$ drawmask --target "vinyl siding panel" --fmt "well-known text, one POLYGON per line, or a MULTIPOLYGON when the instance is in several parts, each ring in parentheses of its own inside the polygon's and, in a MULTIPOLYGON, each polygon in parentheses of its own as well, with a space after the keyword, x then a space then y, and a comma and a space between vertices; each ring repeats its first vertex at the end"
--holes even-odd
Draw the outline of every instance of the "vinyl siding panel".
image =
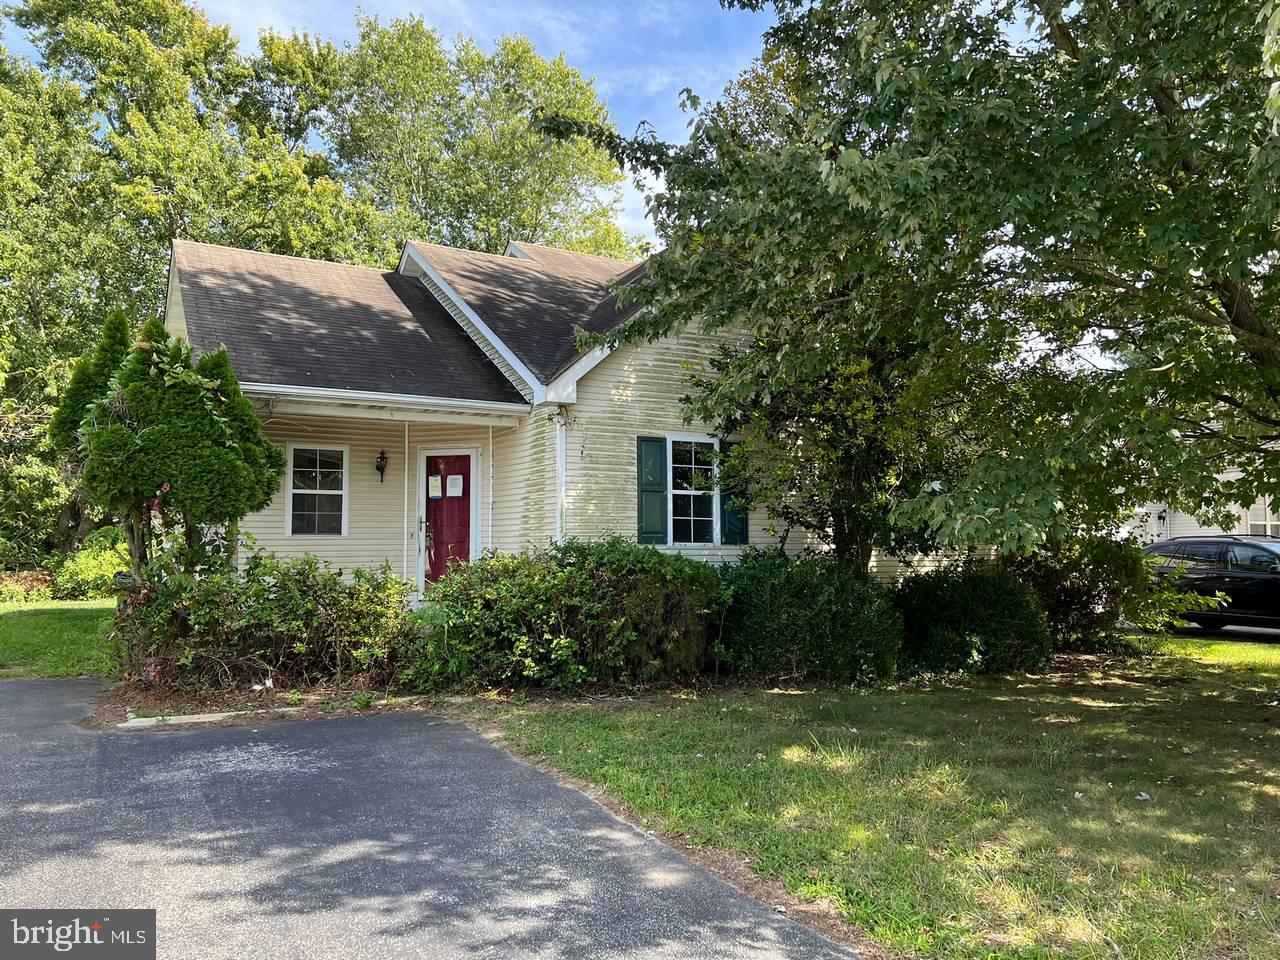
MULTIPOLYGON (((616 533, 634 539, 637 533, 636 498, 636 437, 709 432, 704 424, 684 424, 680 397, 688 392, 690 377, 701 372, 727 338, 687 334, 654 343, 621 347, 581 379, 577 386, 577 404, 568 409, 565 467, 564 534, 590 540, 616 533)), ((929 571, 961 557, 959 552, 946 552, 934 556, 915 558, 908 564, 880 554, 872 558, 872 575, 881 582, 892 583, 911 573, 929 571)), ((764 506, 757 506, 748 517, 748 546, 771 546, 780 540, 764 506)), ((715 563, 732 562, 745 550, 745 546, 670 546, 659 547, 715 563)), ((791 554, 822 547, 819 541, 804 530, 792 530, 783 547, 791 554)))
POLYGON ((873 553, 870 568, 870 577, 885 585, 893 585, 910 576, 930 572, 961 561, 970 556, 979 560, 994 560, 999 553, 994 547, 976 548, 971 554, 962 549, 946 549, 930 555, 919 555, 898 559, 878 552, 873 553))
POLYGON ((404 445, 404 425, 355 419, 282 417, 264 416, 264 427, 267 437, 284 447, 290 444, 323 446, 338 445, 349 447, 347 536, 291 536, 286 529, 286 504, 288 496, 288 477, 282 476, 280 489, 266 508, 242 520, 241 533, 253 536, 256 547, 288 559, 310 553, 346 570, 358 567, 374 568, 389 561, 398 574, 407 575, 403 561, 404 445), (387 450, 389 461, 385 482, 380 484, 373 464, 381 449, 387 450))
MULTIPOLYGON (((622 346, 585 375, 577 384, 577 402, 568 411, 565 433, 565 477, 563 534, 588 540, 616 534, 633 539, 637 536, 637 437, 708 432, 705 425, 683 423, 680 397, 688 392, 690 376, 703 372, 726 338, 687 333, 654 343, 622 346)), ((744 546, 679 545, 659 548, 713 562, 732 561, 742 553, 744 546)), ((763 545, 778 541, 767 533, 769 522, 766 510, 757 507, 749 516, 748 545, 763 545)), ((787 544, 788 550, 797 552, 805 546, 805 537, 794 531, 787 544)))
POLYGON ((1204 525, 1192 515, 1176 510, 1168 510, 1165 522, 1161 523, 1156 519, 1161 508, 1153 506, 1149 508, 1150 514, 1129 527, 1143 540, 1154 541, 1176 537, 1229 534, 1247 534, 1249 529, 1247 511, 1239 510, 1237 522, 1226 529, 1212 525, 1204 525))
MULTIPOLYGON (((1236 522, 1227 529, 1212 525, 1204 525, 1195 517, 1183 511, 1168 508, 1168 504, 1150 503, 1136 511, 1134 521, 1126 526, 1142 540, 1157 541, 1175 537, 1249 533, 1248 508, 1241 506, 1236 512, 1236 522), (1159 519, 1163 512, 1164 520, 1159 519)), ((1226 481, 1239 479, 1241 473, 1235 469, 1219 474, 1219 479, 1226 481)))
POLYGON ((556 497, 555 405, 545 404, 534 408, 519 427, 494 428, 493 548, 500 551, 516 552, 547 543, 555 534, 554 508, 556 497))

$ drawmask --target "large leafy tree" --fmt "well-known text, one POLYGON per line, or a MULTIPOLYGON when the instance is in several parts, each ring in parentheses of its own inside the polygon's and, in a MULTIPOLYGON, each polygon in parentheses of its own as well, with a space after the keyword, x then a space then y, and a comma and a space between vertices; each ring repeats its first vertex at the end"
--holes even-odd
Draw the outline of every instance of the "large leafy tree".
POLYGON ((178 237, 359 262, 390 263, 395 246, 375 208, 336 179, 308 177, 304 158, 276 135, 238 129, 229 113, 240 85, 249 74, 227 29, 213 26, 196 9, 174 0, 135 2, 36 0, 4 11, 28 33, 42 60, 40 69, 6 54, 0 55, 0 337, 0 408, 3 412, 3 479, 0 483, 0 564, 35 563, 45 549, 69 542, 85 530, 86 504, 75 499, 46 433, 53 406, 74 361, 97 337, 102 319, 115 304, 134 317, 156 316, 161 308, 169 246, 178 237))
MULTIPOLYGON (((651 204, 668 252, 654 261, 649 287, 637 293, 661 308, 633 323, 631 331, 654 336, 678 321, 676 305, 713 323, 772 317, 776 362, 751 374, 773 396, 800 382, 787 354, 814 350, 819 310, 838 305, 845 337, 871 345, 883 336, 887 314, 865 298, 885 276, 904 278, 911 308, 895 315, 938 360, 939 387, 972 375, 964 417, 976 457, 962 472, 938 475, 893 510, 898 524, 923 523, 942 539, 1025 547, 1073 529, 1113 525, 1141 502, 1161 499, 1210 517, 1280 487, 1280 325, 1277 321, 1278 143, 1267 105, 1275 47, 1266 45, 1259 5, 1223 0, 1175 0, 1163 4, 1057 3, 1023 0, 790 0, 774 4, 779 22, 766 36, 764 64, 786 73, 787 134, 745 153, 731 149, 733 136, 758 127, 755 116, 732 111, 702 120, 683 149, 588 130, 624 162, 668 177, 651 204)), ((546 125, 562 135, 584 125, 554 121, 546 125)))
POLYGON ((417 17, 384 22, 362 17, 359 42, 344 55, 343 74, 325 129, 341 169, 353 183, 366 185, 403 235, 499 253, 510 240, 535 241, 607 255, 631 256, 635 246, 614 224, 620 206, 619 173, 607 153, 585 141, 548 143, 529 123, 529 112, 536 102, 582 122, 607 125, 608 113, 591 83, 561 58, 543 59, 525 37, 502 37, 489 53, 467 38, 446 47, 436 32, 417 17))
POLYGON ((0 567, 35 563, 47 547, 78 527, 79 514, 68 499, 69 489, 44 438, 57 390, 71 363, 92 339, 94 324, 83 313, 98 304, 104 286, 110 286, 114 249, 110 234, 97 226, 110 218, 110 171, 93 139, 91 112, 76 84, 42 76, 38 71, 0 52, 0 567))
POLYGON ((663 337, 689 328, 724 339, 725 349, 686 399, 690 416, 741 439, 724 463, 724 482, 740 500, 767 506, 779 528, 802 530, 830 544, 838 555, 866 568, 875 547, 899 556, 929 550, 938 544, 919 518, 896 519, 895 510, 925 483, 956 475, 971 457, 977 439, 967 430, 972 395, 994 378, 1003 343, 987 349, 983 363, 961 368, 954 360, 963 341, 944 324, 956 290, 916 282, 903 258, 875 238, 870 217, 848 218, 848 205, 813 176, 824 154, 802 135, 788 63, 773 62, 744 73, 719 102, 699 112, 689 143, 676 147, 641 139, 621 141, 608 131, 558 116, 544 122, 554 133, 585 132, 665 183, 650 205, 665 249, 649 259, 645 276, 626 292, 647 306, 605 338, 614 342, 663 337), (920 336, 931 323, 940 336, 920 336))
MULTIPOLYGON (((824 185, 843 206, 828 229, 862 229, 906 259, 921 284, 974 288, 946 320, 970 345, 1004 339, 1019 344, 1018 394, 1026 407, 1001 409, 984 424, 987 452, 959 482, 916 502, 921 514, 952 536, 1025 544, 1070 521, 1104 522, 1145 499, 1165 499, 1206 514, 1280 488, 1280 326, 1275 318, 1280 289, 1274 277, 1280 204, 1280 145, 1266 111, 1270 77, 1264 61, 1262 5, 1226 0, 1178 0, 1161 4, 1045 3, 1034 0, 823 0, 776 4, 779 22, 766 39, 768 54, 795 63, 797 123, 821 154, 803 175, 824 185), (1240 479, 1215 480, 1223 471, 1239 472, 1240 479)), ((854 253, 842 270, 855 273, 867 254, 854 253)))

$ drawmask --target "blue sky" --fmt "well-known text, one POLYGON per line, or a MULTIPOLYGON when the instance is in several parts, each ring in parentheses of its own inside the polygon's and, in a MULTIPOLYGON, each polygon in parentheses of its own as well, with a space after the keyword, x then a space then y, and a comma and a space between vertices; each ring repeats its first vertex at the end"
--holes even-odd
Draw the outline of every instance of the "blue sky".
MULTIPOLYGON (((688 118, 679 111, 679 90, 688 86, 705 99, 712 98, 760 52, 760 35, 772 20, 768 15, 721 9, 717 0, 632 0, 628 2, 572 0, 365 0, 358 9, 384 19, 416 12, 445 35, 469 34, 485 45, 504 33, 526 34, 545 57, 563 52, 571 64, 594 78, 621 132, 631 134, 642 120, 652 123, 664 140, 683 139, 688 118)), ((355 0, 205 0, 200 4, 212 21, 230 24, 246 47, 253 46, 259 29, 304 30, 342 42, 354 39, 355 0)), ((628 184, 625 194, 624 228, 651 236, 639 194, 628 184)), ((10 24, 5 40, 12 50, 24 48, 10 24)))

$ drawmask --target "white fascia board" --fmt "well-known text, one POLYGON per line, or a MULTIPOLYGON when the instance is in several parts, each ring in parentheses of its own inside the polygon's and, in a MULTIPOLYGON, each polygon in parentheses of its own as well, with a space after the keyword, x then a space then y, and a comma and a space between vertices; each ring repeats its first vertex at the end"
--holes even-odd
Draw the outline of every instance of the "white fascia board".
POLYGON ((242 392, 251 397, 273 397, 314 401, 323 403, 364 405, 401 408, 407 410, 482 413, 512 416, 528 415, 531 409, 530 404, 443 397, 432 397, 294 385, 242 382, 240 386, 242 392))
POLYGON ((533 394, 532 401, 535 405, 546 401, 546 387, 520 359, 501 340, 434 267, 411 245, 406 245, 406 256, 437 284, 458 310, 466 316, 497 353, 525 380, 533 394))
POLYGON ((471 413, 456 411, 411 410, 398 407, 377 407, 269 397, 254 398, 260 417, 313 417, 409 424, 446 424, 454 426, 491 427, 517 427, 528 418, 511 415, 471 413))
POLYGON ((535 258, 519 247, 515 241, 509 241, 504 252, 504 255, 512 258, 526 260, 535 260, 535 258))

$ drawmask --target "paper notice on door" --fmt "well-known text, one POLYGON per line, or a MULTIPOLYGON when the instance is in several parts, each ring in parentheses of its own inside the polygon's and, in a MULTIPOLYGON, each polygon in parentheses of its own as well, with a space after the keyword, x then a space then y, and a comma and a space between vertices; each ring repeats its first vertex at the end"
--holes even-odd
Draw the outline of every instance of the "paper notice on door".
POLYGON ((438 474, 430 474, 428 480, 428 495, 430 499, 439 499, 443 496, 442 489, 442 475, 438 474))
POLYGON ((447 475, 446 495, 449 497, 461 497, 463 494, 463 475, 459 474, 447 475))

